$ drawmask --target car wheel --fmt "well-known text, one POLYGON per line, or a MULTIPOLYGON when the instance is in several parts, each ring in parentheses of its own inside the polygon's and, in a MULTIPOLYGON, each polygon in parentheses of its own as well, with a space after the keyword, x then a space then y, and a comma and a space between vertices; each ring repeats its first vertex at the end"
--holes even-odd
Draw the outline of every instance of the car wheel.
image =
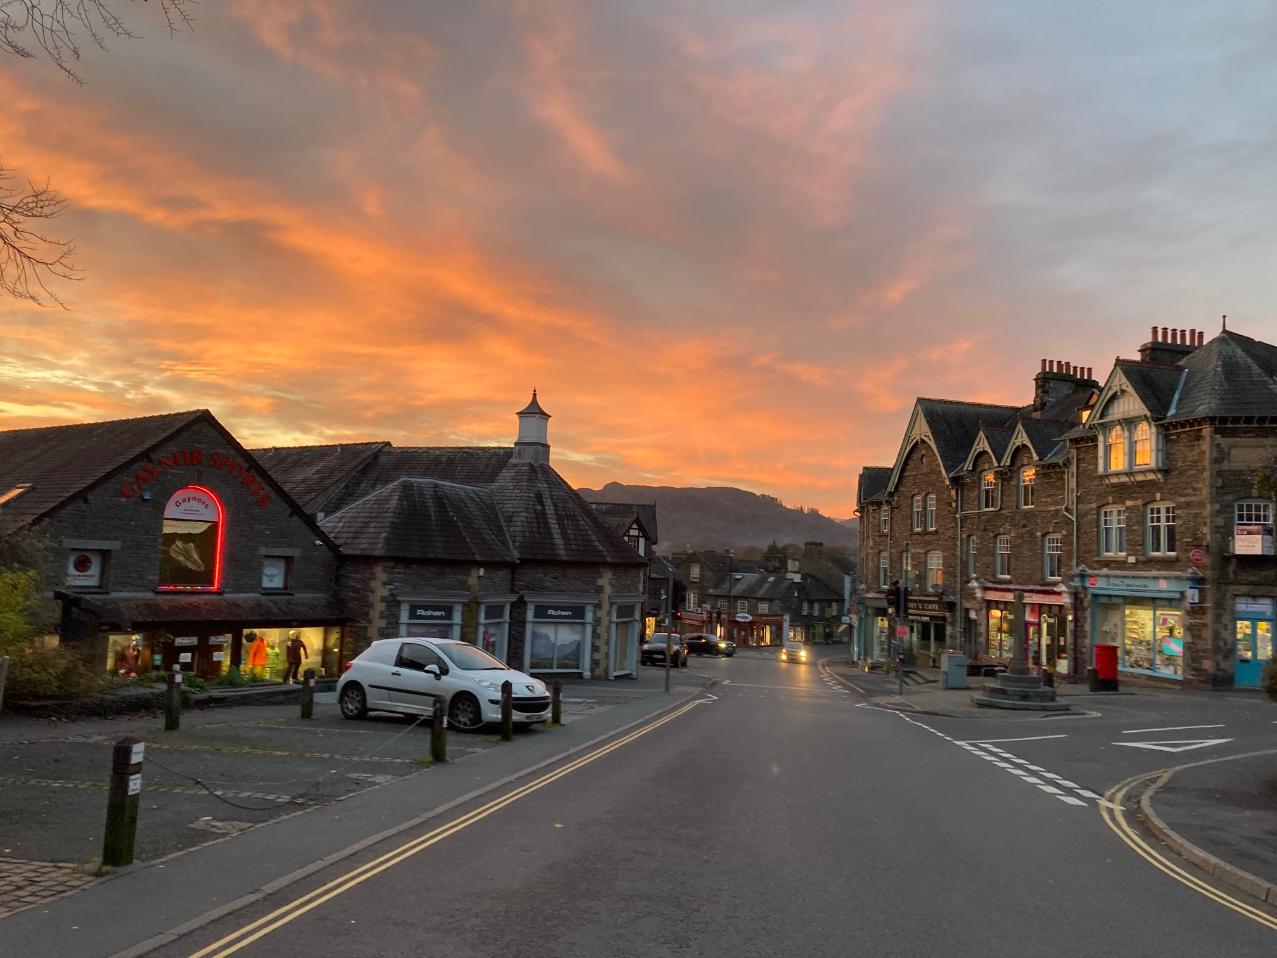
POLYGON ((449 721, 451 725, 465 731, 472 731, 479 728, 483 723, 482 711, 478 700, 468 692, 461 692, 454 695, 449 706, 449 721))
POLYGON ((344 718, 353 720, 365 718, 367 712, 367 704, 366 695, 362 687, 357 683, 351 682, 344 687, 340 696, 339 707, 344 718))

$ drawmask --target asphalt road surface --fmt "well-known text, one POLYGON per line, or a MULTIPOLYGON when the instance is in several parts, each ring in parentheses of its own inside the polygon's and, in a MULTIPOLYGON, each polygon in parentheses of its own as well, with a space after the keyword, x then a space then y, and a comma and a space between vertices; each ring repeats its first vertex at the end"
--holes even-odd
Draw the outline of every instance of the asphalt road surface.
POLYGON ((786 665, 767 655, 741 654, 730 660, 693 658, 690 669, 720 680, 694 703, 591 753, 455 812, 444 824, 386 843, 196 931, 159 952, 175 956, 429 955, 434 956, 847 956, 1060 956, 1277 955, 1277 920, 1263 921, 1208 896, 1137 854, 1101 817, 1103 791, 1130 774, 1177 763, 1173 753, 1108 744, 1128 739, 1234 738, 1215 729, 1124 735, 1125 728, 1228 723, 1235 713, 1198 722, 1177 720, 1176 702, 1153 697, 1116 705, 1120 714, 1022 722, 909 717, 866 707, 865 697, 832 684, 815 665, 786 665))

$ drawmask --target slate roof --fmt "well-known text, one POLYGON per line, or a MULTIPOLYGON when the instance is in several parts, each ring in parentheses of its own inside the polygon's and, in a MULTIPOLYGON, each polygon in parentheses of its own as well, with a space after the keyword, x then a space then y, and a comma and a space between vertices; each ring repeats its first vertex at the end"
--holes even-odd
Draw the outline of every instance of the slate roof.
POLYGON ((1048 461, 1060 457, 1067 449, 1062 437, 1071 430, 1072 424, 1065 422, 1053 422, 1039 419, 1025 418, 1020 423, 1032 447, 1037 460, 1048 461))
POLYGON ((927 424, 946 475, 952 475, 963 466, 975 438, 983 426, 1000 426, 1013 428, 1020 407, 925 398, 918 398, 917 404, 927 424))
POLYGON ((310 446, 276 447, 250 450, 259 463, 285 488, 292 497, 310 513, 318 512, 327 498, 334 492, 337 486, 366 464, 376 452, 389 446, 386 441, 310 446))
POLYGON ((377 453, 322 505, 322 511, 331 514, 367 496, 400 478, 430 478, 471 486, 492 486, 513 456, 513 447, 395 447, 388 444, 377 453))
POLYGON ((868 466, 861 469, 858 484, 858 501, 863 502, 877 501, 884 498, 893 471, 892 467, 880 467, 868 466))
POLYGON ((1122 360, 1116 364, 1121 370, 1133 390, 1152 416, 1156 419, 1166 417, 1183 373, 1179 367, 1145 364, 1135 361, 1122 360))
POLYGON ((1037 419, 1074 424, 1078 422, 1080 411, 1098 391, 1097 385, 1079 385, 1067 394, 1026 419, 1037 419))
POLYGON ((566 562, 594 564, 644 565, 647 561, 602 521, 586 501, 547 464, 525 461, 510 461, 490 486, 520 560, 566 562))
MULTIPOLYGON (((736 578, 730 590, 730 596, 769 600, 782 598, 794 583, 782 573, 759 572, 750 574, 741 575, 736 578)), ((723 580, 713 588, 706 590, 706 595, 729 597, 729 592, 726 575, 723 580)))
POLYGON ((624 537, 636 519, 647 533, 652 545, 658 541, 656 526, 657 516, 655 504, 598 502, 590 500, 589 504, 596 514, 618 534, 624 537))
POLYGON ((320 524, 346 555, 372 556, 403 559, 516 563, 517 558, 492 492, 488 490, 429 479, 401 478, 324 519, 320 524))
POLYGON ((996 462, 1001 462, 1011 439, 1015 431, 1014 426, 999 426, 983 425, 980 431, 986 442, 996 462))
POLYGON ((174 434, 202 417, 212 417, 205 409, 103 422, 20 429, 0 432, 0 497, 22 483, 31 483, 30 489, 0 505, 0 530, 9 529, 35 521, 70 498, 82 492, 127 463, 164 443, 174 434))
POLYGON ((1172 410, 1168 402, 1167 413, 1171 421, 1207 418, 1250 417, 1277 417, 1277 347, 1234 332, 1225 330, 1180 361, 1180 367, 1187 372, 1172 410))

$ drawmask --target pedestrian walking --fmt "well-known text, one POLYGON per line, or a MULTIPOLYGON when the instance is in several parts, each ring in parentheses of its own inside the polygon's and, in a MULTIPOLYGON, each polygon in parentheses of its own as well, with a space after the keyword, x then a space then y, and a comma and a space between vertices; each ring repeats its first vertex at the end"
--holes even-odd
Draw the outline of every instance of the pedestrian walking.
POLYGON ((283 682, 290 684, 298 678, 300 667, 304 658, 308 657, 308 649, 302 640, 298 631, 294 630, 289 633, 286 649, 287 666, 283 682))

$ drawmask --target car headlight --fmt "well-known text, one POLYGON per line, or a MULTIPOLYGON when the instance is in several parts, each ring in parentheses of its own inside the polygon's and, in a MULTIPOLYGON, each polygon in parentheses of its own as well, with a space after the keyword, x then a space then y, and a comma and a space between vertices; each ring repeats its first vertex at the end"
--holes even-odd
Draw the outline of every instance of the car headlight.
POLYGON ((487 679, 481 678, 476 678, 476 683, 483 688, 495 691, 500 691, 501 686, 499 684, 487 679))

